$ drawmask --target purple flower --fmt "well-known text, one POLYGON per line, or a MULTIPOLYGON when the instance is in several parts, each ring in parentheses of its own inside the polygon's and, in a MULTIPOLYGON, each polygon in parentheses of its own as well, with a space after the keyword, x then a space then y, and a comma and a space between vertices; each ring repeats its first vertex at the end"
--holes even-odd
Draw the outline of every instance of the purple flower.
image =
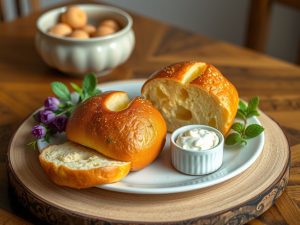
POLYGON ((51 126, 53 130, 53 127, 56 131, 61 132, 65 131, 66 126, 68 119, 65 115, 62 115, 57 117, 52 121, 51 126))
POLYGON ((44 105, 45 109, 48 110, 54 111, 58 109, 59 107, 60 102, 57 98, 53 97, 49 97, 45 100, 44 105))
POLYGON ((32 134, 34 137, 39 139, 44 137, 46 134, 46 128, 44 126, 40 125, 35 125, 32 129, 32 134))
POLYGON ((40 118, 41 122, 45 123, 43 124, 48 124, 52 122, 54 120, 55 116, 55 115, 52 111, 48 110, 43 110, 45 111, 41 111, 40 114, 40 118))

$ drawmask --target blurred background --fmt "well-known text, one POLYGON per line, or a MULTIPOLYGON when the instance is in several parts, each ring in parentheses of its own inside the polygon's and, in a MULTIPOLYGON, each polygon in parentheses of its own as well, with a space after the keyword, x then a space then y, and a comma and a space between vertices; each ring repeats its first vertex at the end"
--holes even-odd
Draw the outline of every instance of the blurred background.
MULTIPOLYGON (((250 4, 252 0, 150 0, 104 0, 104 2, 121 7, 129 11, 138 13, 179 27, 212 38, 232 43, 244 47, 247 39, 247 28, 249 20, 250 4)), ((270 55, 293 63, 299 62, 300 36, 300 8, 292 7, 281 4, 273 4, 269 9, 269 23, 266 40, 265 53, 270 55)), ((2 0, 6 19, 10 21, 14 19, 16 15, 14 8, 15 0, 2 0)), ((44 9, 50 7, 60 4, 71 2, 66 0, 39 0, 38 6, 44 9)), ((30 13, 29 0, 18 0, 21 2, 23 15, 30 13)), ((296 5, 300 5, 300 0, 294 0, 296 5)))

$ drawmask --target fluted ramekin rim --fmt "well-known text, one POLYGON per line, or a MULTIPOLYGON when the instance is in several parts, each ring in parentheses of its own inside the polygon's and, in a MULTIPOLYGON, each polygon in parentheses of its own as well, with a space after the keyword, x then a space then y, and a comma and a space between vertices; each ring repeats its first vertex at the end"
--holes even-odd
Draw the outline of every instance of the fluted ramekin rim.
POLYGON ((201 154, 215 151, 219 151, 219 148, 222 144, 224 147, 224 137, 222 133, 220 131, 213 127, 207 125, 197 124, 189 124, 191 125, 186 125, 178 128, 172 132, 170 139, 171 143, 171 145, 174 145, 179 149, 183 151, 190 152, 194 154, 201 154), (180 133, 181 133, 194 128, 202 128, 210 130, 215 132, 217 135, 219 139, 219 141, 217 145, 211 148, 203 150, 196 151, 182 148, 181 146, 176 143, 176 139, 180 133))

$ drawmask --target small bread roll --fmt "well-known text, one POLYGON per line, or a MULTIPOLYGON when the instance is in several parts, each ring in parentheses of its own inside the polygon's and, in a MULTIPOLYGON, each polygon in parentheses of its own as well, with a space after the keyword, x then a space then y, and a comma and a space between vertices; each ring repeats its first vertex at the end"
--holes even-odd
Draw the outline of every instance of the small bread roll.
POLYGON ((76 29, 84 27, 87 23, 87 14, 77 6, 70 6, 72 7, 68 7, 66 12, 61 15, 61 20, 62 22, 67 24, 73 28, 74 29, 76 29))
POLYGON ((90 35, 94 34, 96 30, 96 27, 92 25, 88 24, 84 26, 81 30, 82 30, 89 34, 90 35))
POLYGON ((59 23, 50 28, 49 33, 59 36, 65 36, 69 35, 72 31, 71 27, 68 25, 63 23, 59 23))
POLYGON ((76 30, 72 32, 69 36, 69 37, 74 38, 83 39, 87 39, 89 38, 89 34, 83 30, 76 30))
POLYGON ((98 28, 102 27, 103 26, 110 27, 114 29, 116 31, 120 29, 120 26, 119 25, 115 20, 111 19, 105 19, 107 20, 103 20, 100 24, 98 28))
POLYGON ((108 35, 115 33, 115 29, 111 27, 106 26, 102 26, 100 27, 99 27, 96 31, 93 36, 98 37, 100 37, 108 35))

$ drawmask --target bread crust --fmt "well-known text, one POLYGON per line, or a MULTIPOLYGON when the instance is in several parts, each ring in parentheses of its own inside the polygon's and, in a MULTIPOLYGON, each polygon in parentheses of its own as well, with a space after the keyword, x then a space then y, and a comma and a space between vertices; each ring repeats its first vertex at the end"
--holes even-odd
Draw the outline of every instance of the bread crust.
POLYGON ((179 82, 181 82, 184 78, 185 75, 189 69, 197 63, 201 63, 203 62, 191 61, 184 61, 186 62, 181 62, 172 64, 161 69, 153 73, 150 77, 144 84, 142 88, 142 94, 144 89, 144 88, 148 83, 154 79, 168 79, 175 80, 179 82))
POLYGON ((226 119, 227 117, 227 122, 224 127, 222 131, 225 135, 227 133, 231 126, 235 118, 238 107, 239 98, 238 93, 235 87, 229 80, 225 78, 217 68, 212 65, 208 64, 207 65, 206 69, 203 74, 191 82, 190 85, 195 85, 201 88, 214 97, 221 107, 223 107, 227 112, 226 119))
POLYGON ((165 121, 159 111, 153 107, 150 101, 137 97, 131 101, 127 108, 120 111, 111 111, 107 106, 108 100, 118 93, 125 93, 119 91, 105 92, 104 94, 92 97, 77 107, 69 119, 66 130, 66 134, 68 139, 75 142, 96 150, 106 156, 116 160, 131 162, 131 170, 135 171, 143 168, 155 160, 163 148, 167 130, 165 121))
POLYGON ((226 118, 226 122, 223 127, 220 131, 225 134, 227 133, 231 126, 235 117, 237 111, 239 99, 238 93, 234 85, 227 79, 226 79, 218 69, 212 65, 207 63, 196 61, 187 61, 173 64, 166 67, 152 74, 150 78, 146 81, 142 88, 142 93, 145 97, 145 87, 150 84, 152 80, 166 79, 175 81, 187 87, 192 86, 196 87, 204 91, 214 98, 217 103, 224 109, 224 113, 223 117, 226 118), (200 73, 199 76, 194 79, 192 79, 189 83, 183 84, 182 83, 186 74, 195 64, 199 64, 203 65, 203 69, 200 73))
MULTIPOLYGON (((57 165, 53 162, 46 160, 43 156, 42 152, 39 156, 39 160, 42 167, 45 172, 52 181, 57 185, 80 189, 92 187, 96 185, 107 184, 117 182, 123 178, 129 173, 130 169, 130 163, 126 163, 119 165, 115 166, 97 167, 99 168, 81 170, 79 169, 71 169, 66 166, 62 165, 57 165)), ((47 151, 51 146, 50 146, 42 151, 47 151)))

